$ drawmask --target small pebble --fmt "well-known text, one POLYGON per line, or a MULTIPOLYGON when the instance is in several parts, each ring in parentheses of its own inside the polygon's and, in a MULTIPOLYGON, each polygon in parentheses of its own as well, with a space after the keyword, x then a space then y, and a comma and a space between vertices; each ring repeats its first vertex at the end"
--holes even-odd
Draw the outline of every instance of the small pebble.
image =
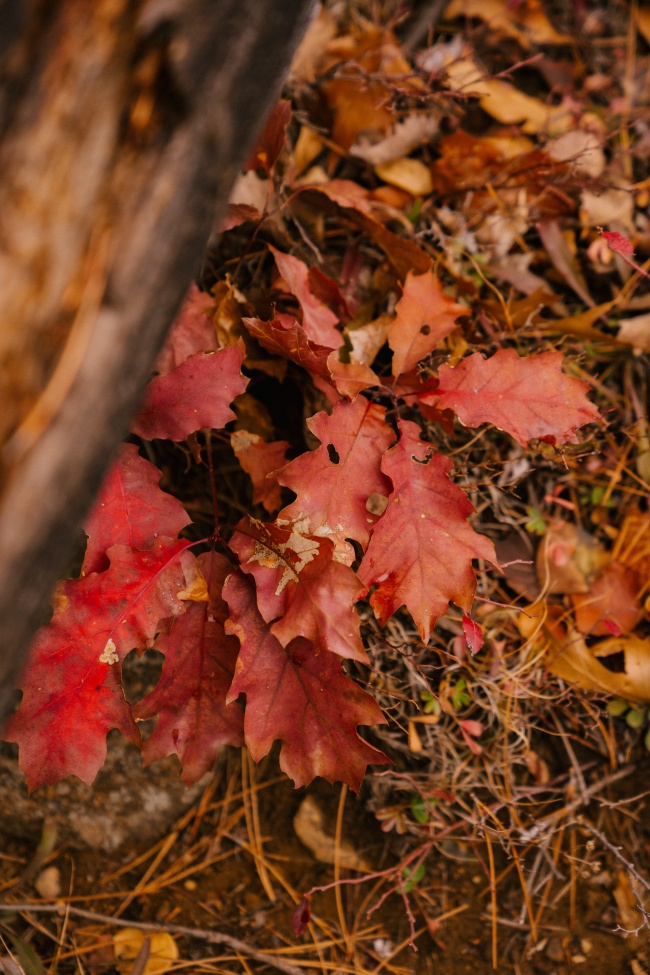
POLYGON ((59 869, 55 866, 51 866, 46 868, 39 874, 34 883, 35 888, 38 893, 43 899, 50 900, 58 898, 61 893, 61 877, 59 869))

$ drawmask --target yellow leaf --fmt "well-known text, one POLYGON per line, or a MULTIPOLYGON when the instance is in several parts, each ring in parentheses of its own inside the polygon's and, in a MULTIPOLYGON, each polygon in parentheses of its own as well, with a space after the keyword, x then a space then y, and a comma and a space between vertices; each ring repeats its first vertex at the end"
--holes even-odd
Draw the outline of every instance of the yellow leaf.
POLYGON ((402 158, 389 163, 382 164, 375 167, 375 171, 379 178, 392 185, 404 190, 414 196, 427 196, 433 191, 432 175, 428 167, 421 161, 409 158, 402 158))
POLYGON ((623 637, 613 637, 599 642, 594 651, 596 657, 600 658, 623 652, 624 658, 624 674, 609 675, 621 679, 620 689, 616 693, 624 699, 639 702, 650 702, 650 640, 632 636, 623 637))
POLYGON ((514 38, 525 48, 529 48, 531 42, 537 45, 558 44, 568 44, 574 42, 570 36, 559 33, 550 22, 540 5, 539 0, 533 0, 516 7, 501 0, 452 0, 445 11, 445 19, 454 19, 461 16, 483 20, 491 30, 500 31, 507 36, 514 38))
POLYGON ((156 931, 149 933, 133 928, 124 928, 113 934, 113 945, 116 958, 120 960, 119 968, 121 972, 127 973, 131 971, 133 962, 137 957, 146 938, 149 938, 150 948, 149 955, 142 975, 159 975, 170 970, 179 957, 179 953, 176 943, 169 933, 156 931))
POLYGON ((472 60, 466 59, 451 63, 447 69, 450 86, 454 90, 478 97, 482 108, 495 119, 506 124, 522 123, 523 131, 530 134, 551 130, 560 131, 566 130, 568 123, 565 110, 550 107, 540 100, 527 95, 512 85, 499 79, 486 77, 472 60))

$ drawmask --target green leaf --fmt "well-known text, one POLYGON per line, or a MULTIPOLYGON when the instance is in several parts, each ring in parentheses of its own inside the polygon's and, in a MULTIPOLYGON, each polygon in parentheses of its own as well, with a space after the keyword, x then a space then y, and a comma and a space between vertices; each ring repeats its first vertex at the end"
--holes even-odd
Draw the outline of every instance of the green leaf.
POLYGON ((527 507, 526 512, 528 516, 528 520, 525 526, 526 530, 531 534, 535 534, 541 536, 545 534, 546 530, 546 523, 541 513, 537 508, 531 507, 527 507))
POLYGON ((608 702, 607 709, 608 714, 617 717, 621 716, 629 709, 629 703, 620 698, 614 698, 608 702))
POLYGON ((436 697, 430 691, 424 691, 421 695, 421 699, 424 705, 423 709, 426 714, 431 714, 440 715, 441 711, 440 705, 436 697))
POLYGON ((640 728, 645 723, 646 717, 646 713, 645 709, 631 709, 626 716, 626 721, 629 727, 636 729, 640 728))
POLYGON ((470 697, 466 690, 466 682, 464 679, 460 679, 451 690, 451 700, 455 711, 460 711, 470 703, 470 697))
POLYGON ((413 872, 409 868, 405 868, 402 872, 402 876, 404 880, 402 887, 404 893, 408 893, 414 889, 421 881, 425 874, 425 866, 422 862, 413 872))
POLYGON ((430 817, 428 804, 422 796, 416 793, 414 793, 412 797, 410 806, 412 814, 418 823, 425 825, 428 823, 430 817))

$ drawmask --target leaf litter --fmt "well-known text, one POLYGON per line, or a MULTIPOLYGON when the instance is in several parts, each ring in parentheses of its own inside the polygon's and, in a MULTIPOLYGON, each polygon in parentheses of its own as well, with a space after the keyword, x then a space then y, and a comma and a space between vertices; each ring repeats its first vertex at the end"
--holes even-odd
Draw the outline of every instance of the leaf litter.
MULTIPOLYGON (((315 924, 314 950, 342 970, 392 970, 401 943, 425 946, 447 970, 570 971, 595 952, 643 967, 648 891, 641 788, 633 776, 646 762, 650 692, 650 551, 647 326, 648 309, 647 46, 644 12, 623 6, 458 1, 432 10, 422 31, 415 11, 385 4, 322 9, 234 197, 219 243, 212 248, 171 333, 135 426, 148 459, 126 444, 88 521, 84 575, 59 586, 52 623, 40 632, 9 736, 21 741, 21 762, 33 787, 72 773, 91 781, 101 764, 111 726, 139 744, 138 720, 158 718, 143 747, 146 762, 177 754, 185 782, 196 782, 230 746, 245 742, 255 762, 270 753, 297 785, 319 776, 357 789, 390 839, 396 864, 370 870, 365 901, 334 859, 334 921, 317 916, 328 894, 292 886, 266 852, 249 758, 243 758, 240 800, 247 827, 246 847, 270 903, 278 882, 296 908, 300 932, 315 924), (166 656, 159 683, 132 708, 123 693, 121 666, 129 650, 152 645, 166 656), (405 929, 392 946, 361 917, 390 896, 402 903, 405 929), (219 581, 199 554, 206 594, 193 600, 193 559, 178 532, 192 542, 211 537, 218 548, 219 581), (468 922, 466 890, 453 891, 455 870, 471 861, 484 888, 471 897, 473 932, 456 942, 453 925, 468 922), (619 944, 616 926, 634 925, 636 936, 619 944), (526 585, 514 585, 515 566, 529 567, 526 585), (508 540, 507 566, 496 556, 508 540)), ((195 821, 220 803, 211 784, 195 821)), ((430 971, 422 953, 405 970, 430 971)), ((241 848, 228 832, 229 855, 241 848)))

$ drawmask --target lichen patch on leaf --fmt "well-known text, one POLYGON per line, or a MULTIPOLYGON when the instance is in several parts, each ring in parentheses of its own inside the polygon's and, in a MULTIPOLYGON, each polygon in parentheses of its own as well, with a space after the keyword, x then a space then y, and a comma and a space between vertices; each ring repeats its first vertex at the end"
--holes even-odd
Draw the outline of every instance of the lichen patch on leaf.
POLYGON ((102 652, 99 657, 99 661, 108 665, 111 666, 118 662, 119 658, 116 650, 116 646, 112 639, 109 638, 102 652))

